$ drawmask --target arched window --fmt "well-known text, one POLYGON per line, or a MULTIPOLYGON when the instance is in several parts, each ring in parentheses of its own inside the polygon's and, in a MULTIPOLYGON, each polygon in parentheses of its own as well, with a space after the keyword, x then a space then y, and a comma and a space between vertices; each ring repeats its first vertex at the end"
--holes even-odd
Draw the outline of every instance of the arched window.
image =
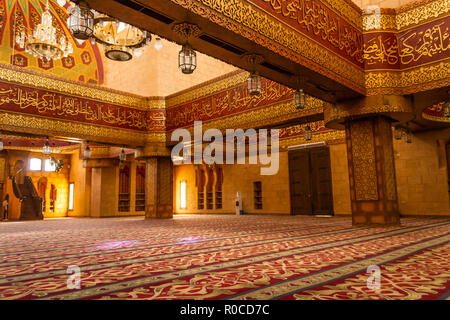
POLYGON ((44 164, 44 171, 47 172, 54 172, 56 171, 56 167, 55 162, 51 161, 51 159, 45 159, 44 164))
POLYGON ((42 160, 39 158, 31 158, 29 162, 29 170, 32 171, 41 171, 42 169, 42 160))

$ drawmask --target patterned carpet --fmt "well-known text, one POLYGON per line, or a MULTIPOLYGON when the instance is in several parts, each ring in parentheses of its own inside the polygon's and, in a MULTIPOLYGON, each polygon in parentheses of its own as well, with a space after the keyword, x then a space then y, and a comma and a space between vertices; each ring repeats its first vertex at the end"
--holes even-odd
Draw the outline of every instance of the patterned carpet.
POLYGON ((351 226, 351 219, 346 217, 329 218, 265 216, 209 216, 177 216, 172 220, 144 220, 140 217, 104 219, 60 219, 32 222, 14 222, 0 223, 0 299, 259 299, 450 299, 450 219, 403 218, 401 227, 368 228, 351 226), (67 268, 74 265, 81 267, 81 288, 72 290, 67 288, 67 268), (381 274, 379 286, 367 285, 372 276, 366 269, 370 266, 378 266, 381 274))

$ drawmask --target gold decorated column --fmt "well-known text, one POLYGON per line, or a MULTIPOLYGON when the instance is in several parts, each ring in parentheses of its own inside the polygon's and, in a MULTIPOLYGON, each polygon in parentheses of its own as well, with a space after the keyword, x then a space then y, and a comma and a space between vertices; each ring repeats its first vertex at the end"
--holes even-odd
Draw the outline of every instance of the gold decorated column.
POLYGON ((145 159, 146 163, 146 184, 145 195, 146 219, 156 219, 173 218, 173 166, 170 154, 170 150, 166 148, 165 143, 152 143, 147 145, 143 149, 139 151, 137 158, 145 159))
POLYGON ((412 118, 411 105, 409 98, 401 96, 372 96, 343 102, 333 106, 327 106, 325 113, 325 118, 327 126, 338 129, 345 129, 349 172, 352 219, 354 225, 391 225, 400 223, 396 183, 392 130, 392 123, 408 121, 412 118))
POLYGON ((155 218, 159 219, 164 218, 173 218, 173 169, 172 162, 170 157, 151 157, 146 159, 146 219, 155 218))

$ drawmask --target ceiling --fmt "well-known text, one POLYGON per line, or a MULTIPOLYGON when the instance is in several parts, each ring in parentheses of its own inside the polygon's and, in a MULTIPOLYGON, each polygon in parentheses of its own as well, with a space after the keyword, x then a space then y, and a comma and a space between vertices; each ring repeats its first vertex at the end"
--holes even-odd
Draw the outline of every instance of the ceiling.
MULTIPOLYGON (((262 76, 292 88, 297 87, 297 78, 299 74, 309 79, 303 87, 307 94, 332 103, 335 98, 331 93, 336 92, 336 98, 348 98, 360 96, 357 92, 335 81, 290 60, 237 34, 193 13, 188 10, 169 1, 165 0, 156 1, 144 0, 87 0, 91 7, 97 11, 102 12, 176 43, 181 44, 185 40, 179 38, 172 29, 173 25, 179 22, 188 22, 199 26, 202 34, 190 41, 193 48, 198 52, 243 69, 249 69, 249 65, 243 56, 248 53, 258 54, 264 57, 264 62, 256 67, 262 76)), ((176 57, 171 57, 167 62, 176 64, 176 57)), ((152 76, 151 72, 146 75, 152 76)), ((164 66, 162 61, 160 66, 164 66)))

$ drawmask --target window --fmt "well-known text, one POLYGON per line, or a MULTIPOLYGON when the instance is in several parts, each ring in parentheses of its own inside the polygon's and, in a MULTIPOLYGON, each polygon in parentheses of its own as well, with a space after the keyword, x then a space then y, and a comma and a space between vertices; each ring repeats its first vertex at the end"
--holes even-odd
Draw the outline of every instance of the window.
POLYGON ((69 208, 67 209, 72 210, 73 210, 74 198, 74 183, 70 183, 69 186, 69 208))
POLYGON ((186 209, 187 207, 186 195, 187 187, 187 182, 185 181, 181 181, 180 184, 180 208, 182 209, 186 209))
POLYGON ((55 172, 56 170, 56 166, 54 162, 53 162, 49 159, 45 159, 44 166, 44 171, 47 172, 55 172))
POLYGON ((42 169, 42 160, 39 158, 31 158, 29 163, 29 167, 30 171, 41 171, 42 169))

